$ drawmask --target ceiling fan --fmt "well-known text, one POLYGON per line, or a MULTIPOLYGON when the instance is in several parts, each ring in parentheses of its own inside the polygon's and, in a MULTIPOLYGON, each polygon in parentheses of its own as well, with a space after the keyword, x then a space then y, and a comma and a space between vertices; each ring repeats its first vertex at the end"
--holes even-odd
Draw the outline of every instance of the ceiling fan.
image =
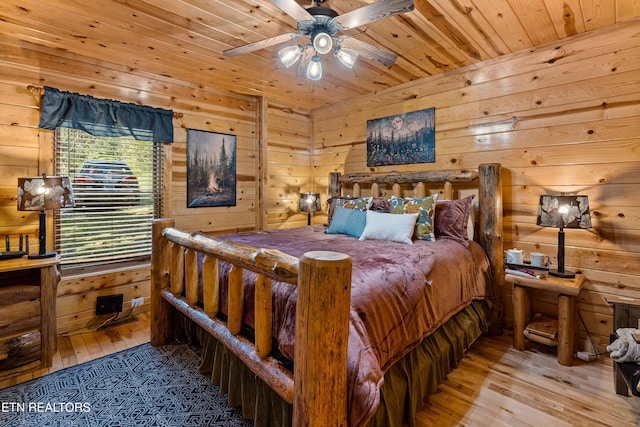
POLYGON ((332 9, 320 5, 326 0, 313 0, 310 7, 304 8, 294 0, 271 0, 274 5, 296 20, 298 32, 287 33, 223 51, 224 56, 231 57, 251 52, 286 42, 301 37, 308 37, 311 43, 304 45, 290 45, 280 50, 278 54, 283 64, 288 68, 292 66, 304 55, 303 63, 308 58, 306 76, 312 80, 319 80, 323 74, 319 55, 333 51, 340 62, 349 68, 353 67, 359 55, 386 66, 392 65, 397 58, 395 54, 346 35, 339 35, 339 31, 355 28, 375 21, 414 10, 414 0, 381 0, 340 15, 332 9))

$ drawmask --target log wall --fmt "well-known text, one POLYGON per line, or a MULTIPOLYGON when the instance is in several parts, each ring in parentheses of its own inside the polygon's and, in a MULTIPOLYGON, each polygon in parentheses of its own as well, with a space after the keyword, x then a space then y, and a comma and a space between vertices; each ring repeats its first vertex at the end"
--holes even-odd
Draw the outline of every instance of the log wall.
MULTIPOLYGON (((640 199, 637 195, 640 173, 640 52, 638 40, 638 19, 435 76, 313 111, 315 183, 326 195, 329 172, 352 173, 366 171, 408 171, 464 168, 473 169, 484 162, 499 162, 503 165, 504 213, 504 247, 543 252, 555 258, 557 247, 557 230, 535 225, 540 194, 578 193, 589 195, 594 227, 590 230, 566 230, 566 268, 584 272, 587 280, 579 297, 579 310, 588 331, 594 336, 602 351, 612 329, 612 311, 604 299, 607 295, 638 296, 640 284, 640 199), (366 120, 436 107, 436 161, 432 164, 368 168, 366 164, 366 120)), ((557 311, 555 295, 539 293, 533 309, 553 313, 557 311)), ((512 321, 511 287, 505 285, 503 298, 507 327, 512 321)), ((579 324, 578 346, 592 351, 584 326, 579 324)))
MULTIPOLYGON (((16 208, 17 177, 37 176, 50 164, 52 132, 38 129, 39 113, 39 94, 27 86, 48 86, 98 97, 170 109, 179 114, 174 120, 174 144, 165 146, 165 194, 164 215, 175 219, 178 228, 213 233, 299 225, 307 219, 293 210, 299 188, 306 192, 311 178, 309 141, 311 128, 308 112, 293 109, 285 105, 264 103, 268 108, 268 114, 260 114, 263 101, 259 98, 229 93, 160 75, 149 75, 124 66, 92 59, 0 36, 0 238, 10 234, 16 246, 18 234, 29 234, 32 251, 37 251, 38 212, 19 212, 16 208), (199 208, 186 209, 186 128, 237 135, 237 205, 233 207, 199 208), (281 194, 292 200, 284 206, 277 201, 281 194), (259 167, 261 158, 268 158, 267 168, 259 167), (261 141, 270 135, 268 147, 261 141), (262 187, 269 182, 268 194, 262 187), (263 190, 267 197, 258 197, 263 190), (273 130, 267 120, 273 122, 273 130)), ((149 308, 149 263, 106 271, 64 271, 58 294, 58 331, 63 332, 84 328, 94 317, 96 296, 124 293, 124 314, 130 307, 130 299, 145 297, 144 311, 149 308)))

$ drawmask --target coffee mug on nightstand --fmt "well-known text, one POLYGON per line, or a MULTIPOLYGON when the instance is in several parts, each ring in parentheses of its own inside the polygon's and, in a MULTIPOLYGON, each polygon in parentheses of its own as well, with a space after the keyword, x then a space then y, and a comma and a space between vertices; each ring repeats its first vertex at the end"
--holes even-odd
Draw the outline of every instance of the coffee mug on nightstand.
POLYGON ((537 253, 533 252, 530 254, 531 264, 532 266, 541 267, 543 268, 548 266, 548 265, 550 261, 550 257, 542 253, 537 253))
POLYGON ((520 249, 516 249, 514 248, 515 249, 510 249, 506 251, 505 252, 506 258, 506 262, 509 264, 523 264, 524 262, 524 251, 520 249))

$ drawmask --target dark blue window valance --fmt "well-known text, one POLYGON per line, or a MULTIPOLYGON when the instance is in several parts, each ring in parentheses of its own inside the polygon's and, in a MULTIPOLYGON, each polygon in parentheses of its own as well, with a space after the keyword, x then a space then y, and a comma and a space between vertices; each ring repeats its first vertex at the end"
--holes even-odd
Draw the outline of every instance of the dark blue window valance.
POLYGON ((173 111, 104 99, 99 99, 86 95, 63 91, 45 86, 39 128, 54 130, 58 127, 72 128, 82 130, 94 136, 118 137, 131 136, 138 140, 173 143, 173 111))

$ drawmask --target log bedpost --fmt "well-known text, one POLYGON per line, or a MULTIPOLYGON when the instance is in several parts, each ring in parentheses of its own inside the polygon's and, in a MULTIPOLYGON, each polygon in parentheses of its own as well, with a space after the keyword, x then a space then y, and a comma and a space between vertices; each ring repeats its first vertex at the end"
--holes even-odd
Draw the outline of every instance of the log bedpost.
POLYGON ((323 251, 306 252, 300 259, 297 294, 294 381, 293 427, 306 427, 347 426, 347 348, 349 328, 352 259, 343 253, 323 251))
POLYGON ((480 202, 479 213, 479 242, 486 252, 490 263, 495 295, 492 304, 492 316, 490 330, 491 335, 502 335, 502 316, 503 312, 502 301, 503 259, 503 241, 502 237, 503 227, 503 209, 501 164, 497 163, 479 164, 479 198, 480 202))
POLYGON ((151 312, 150 341, 153 346, 165 345, 171 343, 174 337, 173 332, 174 325, 173 318, 173 310, 171 304, 162 297, 162 290, 170 287, 171 278, 169 273, 170 269, 170 253, 168 241, 163 237, 162 232, 165 228, 175 226, 174 220, 166 219, 157 219, 153 221, 152 230, 152 242, 153 248, 152 252, 151 275, 151 312))
POLYGON ((341 176, 340 172, 329 172, 329 198, 334 197, 340 197, 342 192, 342 185, 340 181, 340 176, 341 176))

